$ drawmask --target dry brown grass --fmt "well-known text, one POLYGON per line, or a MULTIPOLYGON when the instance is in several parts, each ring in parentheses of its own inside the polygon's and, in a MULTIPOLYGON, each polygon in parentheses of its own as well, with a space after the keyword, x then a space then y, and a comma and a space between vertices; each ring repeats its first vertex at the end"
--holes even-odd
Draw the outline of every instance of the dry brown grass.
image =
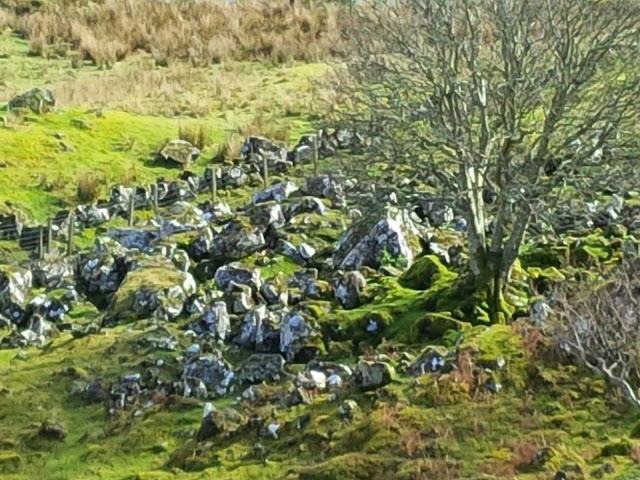
POLYGON ((178 60, 186 60, 196 67, 232 60, 267 60, 278 64, 293 61, 316 61, 339 54, 341 39, 341 21, 346 13, 335 5, 327 4, 307 8, 300 6, 292 8, 284 1, 279 5, 254 2, 243 2, 227 6, 216 0, 205 0, 189 2, 146 0, 104 0, 96 2, 55 0, 44 4, 39 10, 17 15, 7 12, 0 18, 0 22, 12 26, 29 40, 34 53, 46 57, 71 56, 75 51, 101 68, 110 68, 117 62, 137 51, 145 51, 153 55, 157 65, 167 66, 178 60))
POLYGON ((288 144, 291 131, 288 126, 283 124, 280 124, 267 117, 263 110, 259 110, 252 119, 251 121, 238 128, 238 132, 242 137, 257 136, 261 136, 277 143, 288 144))
POLYGON ((102 175, 88 173, 80 176, 79 175, 76 192, 77 201, 84 204, 95 202, 100 197, 104 185, 106 185, 107 181, 102 175))
POLYGON ((202 151, 209 145, 211 144, 211 131, 204 125, 183 126, 181 123, 178 132, 178 138, 189 142, 202 151))

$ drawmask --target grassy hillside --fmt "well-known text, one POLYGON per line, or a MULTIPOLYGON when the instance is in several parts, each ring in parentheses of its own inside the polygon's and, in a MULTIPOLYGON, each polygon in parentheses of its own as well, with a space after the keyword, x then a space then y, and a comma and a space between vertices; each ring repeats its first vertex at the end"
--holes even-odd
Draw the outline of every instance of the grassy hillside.
MULTIPOLYGON (((193 320, 181 317, 175 322, 136 321, 83 336, 64 330, 43 347, 0 349, 0 478, 10 480, 54 480, 281 479, 294 480, 553 479, 561 469, 569 479, 640 479, 640 415, 593 373, 576 367, 526 316, 538 290, 568 278, 595 277, 601 265, 620 261, 623 240, 595 228, 589 237, 527 240, 507 295, 509 307, 521 317, 511 324, 486 326, 486 305, 468 296, 455 282, 461 271, 423 255, 401 279, 364 269, 368 282, 365 305, 346 311, 328 299, 303 299, 298 305, 322 331, 322 360, 354 368, 361 361, 385 361, 395 369, 388 384, 372 390, 349 384, 336 392, 307 393, 309 401, 290 406, 287 402, 293 393, 290 378, 253 385, 254 400, 247 400, 244 387, 210 401, 219 413, 233 407, 242 419, 226 419, 223 431, 202 442, 195 441, 206 400, 179 395, 153 396, 153 401, 110 413, 105 401, 91 401, 85 387, 92 382, 118 387, 123 376, 137 373, 170 382, 181 378, 184 352, 195 342, 186 332, 193 320), (440 355, 448 370, 419 375, 410 368, 422 355, 440 355), (265 422, 281 425, 275 437, 255 427, 265 422), (339 411, 346 401, 356 402, 352 420, 339 411), (160 345, 168 338, 177 341, 174 350, 160 345), (367 330, 372 319, 380 329, 367 330)), ((1 2, 0 26, 12 26, 0 36, 0 103, 33 87, 50 88, 58 102, 54 113, 4 113, 0 131, 0 211, 16 207, 41 222, 60 209, 77 205, 77 185, 88 180, 99 184, 103 197, 114 184, 145 185, 162 176, 175 179, 181 170, 155 164, 153 156, 166 140, 178 137, 179 131, 205 131, 204 152, 192 169, 200 174, 223 145, 236 154, 247 135, 261 135, 289 146, 318 126, 325 92, 316 84, 330 69, 327 63, 339 31, 341 11, 332 6, 292 13, 255 11, 243 24, 236 9, 222 19, 189 15, 184 28, 175 30, 177 50, 159 56, 157 49, 173 38, 165 32, 156 39, 143 31, 110 31, 108 23, 90 9, 110 13, 124 27, 151 12, 175 22, 177 13, 148 1, 129 3, 133 21, 108 2, 61 1, 33 7, 32 24, 15 14, 17 2, 1 2), (204 35, 202 25, 243 46, 212 62, 199 61, 202 55, 213 55, 217 44, 203 44, 194 52, 187 47, 204 35), (66 20, 50 5, 82 6, 66 20), (269 22, 268 35, 237 40, 244 34, 264 30, 269 22), (94 23, 93 37, 83 30, 94 23)), ((319 251, 330 250, 356 213, 333 210, 324 215, 310 214, 291 224, 286 238, 294 244, 308 243, 319 251)), ((302 267, 280 252, 247 256, 243 262, 260 268, 262 278, 279 286, 302 267)), ((89 301, 81 300, 66 320, 81 327, 100 322, 103 315, 89 301)), ((250 203, 252 193, 263 186, 259 183, 219 194, 234 210, 250 203)), ((125 227, 120 217, 98 229, 85 229, 75 240, 76 250, 88 249, 105 227, 125 227)), ((29 258, 14 242, 2 242, 0 262, 15 264, 29 258)), ((253 352, 228 344, 215 346, 233 366, 241 364, 253 352)), ((355 157, 321 161, 320 171, 348 173, 355 157)), ((272 182, 291 180, 300 185, 310 173, 309 166, 271 177, 272 182)), ((462 237, 451 230, 433 229, 431 240, 446 247, 462 237)), ((186 248, 197 232, 173 237, 179 248, 186 248)), ((305 370, 305 363, 288 363, 284 370, 289 376, 305 370)), ((383 174, 398 182, 406 176, 392 165, 383 174)), ((137 220, 148 219, 150 212, 137 212, 137 220)), ((194 1, 190 14, 202 12, 194 1)), ((10 336, 7 329, 0 331, 0 340, 10 336)), ((359 213, 368 215, 366 199, 359 213)), ((35 288, 29 298, 46 292, 35 288)), ((209 279, 199 289, 214 285, 209 279)))

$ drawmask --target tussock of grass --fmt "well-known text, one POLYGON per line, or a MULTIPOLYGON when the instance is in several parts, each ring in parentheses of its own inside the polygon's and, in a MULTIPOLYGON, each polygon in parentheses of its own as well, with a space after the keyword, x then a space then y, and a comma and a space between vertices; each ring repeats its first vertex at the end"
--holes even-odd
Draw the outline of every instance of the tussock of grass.
POLYGON ((231 5, 216 1, 180 2, 159 2, 155 0, 106 0, 95 3, 83 0, 71 2, 55 0, 43 3, 41 8, 21 13, 16 6, 11 14, 6 11, 0 19, 0 25, 10 25, 29 40, 32 52, 47 58, 70 56, 77 52, 100 68, 111 68, 115 63, 140 50, 152 54, 157 65, 168 66, 178 60, 186 60, 195 66, 204 66, 231 60, 269 60, 277 64, 296 60, 316 61, 336 54, 341 38, 341 20, 347 12, 332 4, 311 7, 282 5, 254 2, 242 2, 231 5))

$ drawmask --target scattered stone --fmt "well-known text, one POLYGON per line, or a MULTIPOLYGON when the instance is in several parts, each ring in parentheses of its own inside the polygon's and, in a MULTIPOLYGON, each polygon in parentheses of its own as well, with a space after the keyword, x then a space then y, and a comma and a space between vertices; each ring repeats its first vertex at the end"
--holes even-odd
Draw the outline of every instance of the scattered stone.
POLYGON ((341 420, 348 422, 353 421, 359 409, 357 403, 353 400, 345 400, 338 409, 338 413, 341 420))
POLYGON ((0 266, 0 313, 7 318, 14 324, 19 324, 25 313, 26 299, 31 290, 32 284, 32 275, 31 271, 15 267, 5 266, 0 266))
POLYGON ((15 97, 9 101, 8 106, 9 110, 19 108, 28 109, 37 114, 42 114, 52 111, 55 106, 55 98, 50 90, 37 88, 33 88, 33 89, 15 97))
POLYGON ((414 256, 409 244, 409 235, 418 235, 417 226, 407 218, 406 212, 400 211, 393 214, 389 210, 384 218, 377 215, 367 216, 358 221, 342 235, 336 247, 332 262, 335 267, 344 270, 357 270, 367 266, 375 269, 380 268, 385 261, 393 260, 397 267, 407 268, 413 261, 414 256))
POLYGON ((395 373, 392 366, 383 362, 372 362, 362 361, 357 364, 355 375, 358 383, 361 388, 366 390, 379 388, 390 383, 395 373))
POLYGON ((181 139, 175 139, 168 142, 159 152, 160 157, 167 161, 172 161, 186 168, 200 156, 201 151, 189 142, 181 139))
POLYGON ((285 374, 284 371, 285 361, 281 354, 253 354, 238 367, 237 372, 237 379, 240 384, 258 384, 267 381, 271 381, 276 382, 280 381, 285 374))
POLYGON ((290 195, 298 190, 298 187, 292 182, 283 182, 272 186, 262 191, 253 194, 253 205, 266 202, 273 201, 280 203, 287 199, 290 195))
POLYGON ((41 425, 38 431, 39 436, 48 440, 64 441, 67 435, 67 431, 61 424, 45 420, 41 425))
POLYGON ((349 272, 337 272, 332 283, 333 291, 336 298, 345 309, 353 309, 359 307, 362 303, 362 294, 367 284, 366 280, 360 271, 351 271, 349 272))

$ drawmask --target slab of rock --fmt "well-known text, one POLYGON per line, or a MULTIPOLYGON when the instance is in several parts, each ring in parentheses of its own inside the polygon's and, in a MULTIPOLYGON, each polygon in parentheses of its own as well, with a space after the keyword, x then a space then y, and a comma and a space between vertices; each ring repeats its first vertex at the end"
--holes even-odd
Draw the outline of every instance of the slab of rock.
POLYGON ((267 381, 279 382, 283 376, 285 361, 281 354, 253 354, 238 367, 236 378, 240 384, 258 384, 267 381))
POLYGON ((285 225, 287 221, 279 203, 272 202, 268 203, 263 203, 254 206, 248 209, 247 213, 250 219, 252 225, 264 228, 270 225, 277 227, 281 227, 285 225))
POLYGON ((289 312, 284 317, 280 331, 280 352, 286 355, 289 360, 293 360, 297 353, 310 343, 313 343, 313 339, 318 339, 318 333, 311 323, 299 313, 295 312, 289 312))
POLYGON ((159 155, 165 160, 174 162, 184 167, 188 166, 200 156, 201 151, 189 142, 181 139, 175 139, 170 141, 160 150, 159 155))
POLYGON ((256 350, 262 352, 270 352, 274 353, 279 352, 280 336, 280 326, 282 322, 281 315, 276 312, 272 312, 268 311, 265 305, 261 305, 256 308, 244 316, 241 331, 236 342, 244 347, 256 350))
POLYGON ((353 309, 359 307, 362 303, 362 294, 367 285, 365 277, 358 271, 352 271, 348 272, 337 272, 333 279, 332 284, 334 294, 336 298, 345 309, 353 309))
POLYGON ((410 236, 420 234, 417 226, 408 219, 408 213, 404 211, 394 211, 390 210, 382 218, 375 214, 364 217, 358 221, 342 235, 336 247, 332 262, 335 267, 344 270, 357 270, 366 266, 377 269, 381 267, 385 259, 391 259, 406 268, 410 266, 413 261, 414 255, 409 245, 410 236))
MULTIPOLYGON (((191 385, 203 382, 209 392, 218 395, 223 395, 227 393, 235 376, 229 363, 224 360, 219 352, 215 352, 212 354, 202 355, 190 361, 184 368, 183 379, 191 385)), ((189 391, 194 391, 190 387, 189 391)))
POLYGON ((230 331, 230 320, 226 303, 222 301, 218 301, 209 307, 205 307, 203 311, 196 322, 189 327, 197 334, 202 334, 207 333, 214 336, 223 342, 230 331))
POLYGON ((123 227, 119 228, 110 228, 107 233, 108 237, 118 242, 124 247, 129 249, 148 250, 154 246, 161 239, 161 233, 159 229, 153 227, 144 229, 123 227))
POLYGON ((34 88, 33 89, 11 99, 8 104, 9 110, 19 108, 28 109, 35 113, 40 114, 51 111, 55 106, 56 101, 51 91, 46 89, 34 88))
POLYGON ((276 184, 264 190, 257 192, 253 195, 253 205, 257 204, 272 201, 280 203, 287 199, 290 195, 298 190, 298 187, 292 182, 289 181, 276 184))
POLYGON ((19 324, 24 316, 27 298, 31 291, 32 283, 32 275, 31 271, 15 267, 5 266, 0 266, 0 313, 15 324, 19 324))
POLYGON ((214 235, 210 252, 212 258, 218 259, 226 263, 241 259, 260 251, 266 249, 266 242, 263 233, 260 229, 241 221, 231 221, 224 227, 220 233, 214 235))
POLYGON ((75 285, 74 268, 72 261, 69 257, 54 255, 46 255, 43 259, 39 259, 31 264, 31 270, 33 278, 33 283, 36 288, 45 288, 49 290, 60 289, 75 285))
POLYGON ((219 268, 216 272, 214 278, 217 286, 221 291, 230 292, 233 288, 233 284, 244 285, 250 286, 253 292, 258 292, 262 282, 260 275, 260 269, 256 268, 245 267, 239 264, 233 263, 219 268))
POLYGON ((395 373, 392 366, 383 362, 372 362, 362 361, 357 364, 355 372, 355 376, 360 387, 365 390, 376 389, 389 384, 392 380, 395 373))
POLYGON ((307 214, 314 213, 323 216, 326 214, 326 208, 323 202, 319 198, 311 197, 306 197, 298 202, 289 205, 285 208, 284 215, 287 221, 296 216, 303 214, 307 214))

